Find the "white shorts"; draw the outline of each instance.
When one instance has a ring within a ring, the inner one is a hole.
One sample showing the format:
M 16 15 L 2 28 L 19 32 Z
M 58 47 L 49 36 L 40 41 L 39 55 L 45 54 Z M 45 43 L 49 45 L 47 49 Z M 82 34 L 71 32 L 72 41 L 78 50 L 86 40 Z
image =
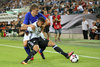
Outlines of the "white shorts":
M 30 38 L 31 34 L 25 35 L 27 34 L 24 34 L 24 38 L 23 41 L 30 40 Z
M 32 39 L 31 37 L 30 39 L 30 35 L 32 38 L 31 33 L 27 34 L 29 35 L 24 34 L 24 38 L 23 41 L 24 41 Z M 45 38 L 42 32 L 41 32 L 39 36 L 42 36 L 40 37 Z

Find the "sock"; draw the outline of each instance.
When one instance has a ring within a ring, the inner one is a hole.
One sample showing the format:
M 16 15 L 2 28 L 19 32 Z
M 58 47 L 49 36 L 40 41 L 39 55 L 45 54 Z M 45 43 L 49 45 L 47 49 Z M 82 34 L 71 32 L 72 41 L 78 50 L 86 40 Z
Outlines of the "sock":
M 68 53 L 65 53 L 61 48 L 56 45 L 52 47 L 54 48 L 54 50 L 63 55 L 66 57 L 68 56 Z
M 40 53 L 44 53 L 42 52 L 47 48 L 45 47 L 46 48 L 41 48 L 40 51 Z
M 40 53 L 44 52 L 42 51 L 44 50 L 40 49 Z
M 24 60 L 27 64 L 28 60 L 32 57 L 30 56 L 34 56 L 37 52 L 34 50 L 33 49 L 31 53 L 30 51 L 30 53 L 26 59 Z
M 30 54 L 30 50 L 28 46 L 27 46 L 23 48 L 25 49 L 25 50 L 28 55 Z
M 45 59 L 45 57 L 43 53 L 43 52 L 45 49 L 46 48 L 42 48 L 41 50 L 40 48 L 40 53 L 42 57 L 42 59 Z

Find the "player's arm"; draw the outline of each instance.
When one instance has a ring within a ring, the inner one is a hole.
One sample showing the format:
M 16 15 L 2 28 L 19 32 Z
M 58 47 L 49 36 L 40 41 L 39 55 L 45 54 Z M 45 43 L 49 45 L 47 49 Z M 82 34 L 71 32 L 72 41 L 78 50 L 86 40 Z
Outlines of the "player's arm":
M 48 18 L 46 18 L 44 25 L 44 27 L 50 24 L 50 22 Z
M 31 24 L 29 25 L 23 24 L 23 26 L 21 26 L 21 30 L 27 30 L 28 27 L 33 27 L 33 25 Z
M 56 21 L 56 17 L 55 19 L 54 16 L 52 18 L 54 23 Z
M 50 24 L 50 23 L 49 19 L 44 16 L 43 14 L 39 13 L 39 15 L 45 19 L 44 27 L 45 26 L 46 26 Z
M 29 31 L 31 31 L 35 30 L 35 26 L 34 25 L 27 27 L 28 32 Z
M 59 14 L 59 18 L 58 21 L 61 22 L 61 16 Z

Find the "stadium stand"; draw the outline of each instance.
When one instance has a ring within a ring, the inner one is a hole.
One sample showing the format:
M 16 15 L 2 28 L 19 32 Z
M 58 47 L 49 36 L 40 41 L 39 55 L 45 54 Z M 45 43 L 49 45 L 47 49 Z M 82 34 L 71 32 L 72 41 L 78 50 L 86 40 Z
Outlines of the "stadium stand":
M 70 16 L 80 14 L 100 14 L 100 1 L 98 0 L 0 0 L 0 2 L 3 2 L 0 5 L 0 33 L 3 29 L 4 32 L 5 30 L 8 31 L 10 33 L 12 32 L 10 31 L 18 32 L 14 34 L 18 35 L 19 33 L 23 33 L 22 32 L 20 28 L 20 26 L 21 26 L 26 13 L 29 11 L 29 8 L 31 4 L 35 3 L 39 5 L 40 10 L 38 10 L 42 13 L 45 10 L 47 10 L 48 14 L 50 14 L 52 16 L 54 12 L 54 10 L 56 10 L 60 13 L 59 14 L 63 16 L 64 15 L 68 15 Z M 9 30 L 6 30 L 7 29 Z

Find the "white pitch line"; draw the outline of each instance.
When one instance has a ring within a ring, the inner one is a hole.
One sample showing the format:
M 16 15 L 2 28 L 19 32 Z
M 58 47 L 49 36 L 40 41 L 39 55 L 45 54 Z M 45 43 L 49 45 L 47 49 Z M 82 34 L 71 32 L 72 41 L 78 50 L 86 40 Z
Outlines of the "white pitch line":
M 23 47 L 14 46 L 10 45 L 0 44 L 0 46 L 4 46 L 8 47 L 17 48 L 23 49 Z M 96 57 L 87 56 L 81 55 L 79 55 L 79 56 L 87 58 L 98 59 L 100 59 L 100 58 Z M 45 50 L 45 52 L 53 53 L 57 53 L 58 54 L 57 52 L 49 51 Z

